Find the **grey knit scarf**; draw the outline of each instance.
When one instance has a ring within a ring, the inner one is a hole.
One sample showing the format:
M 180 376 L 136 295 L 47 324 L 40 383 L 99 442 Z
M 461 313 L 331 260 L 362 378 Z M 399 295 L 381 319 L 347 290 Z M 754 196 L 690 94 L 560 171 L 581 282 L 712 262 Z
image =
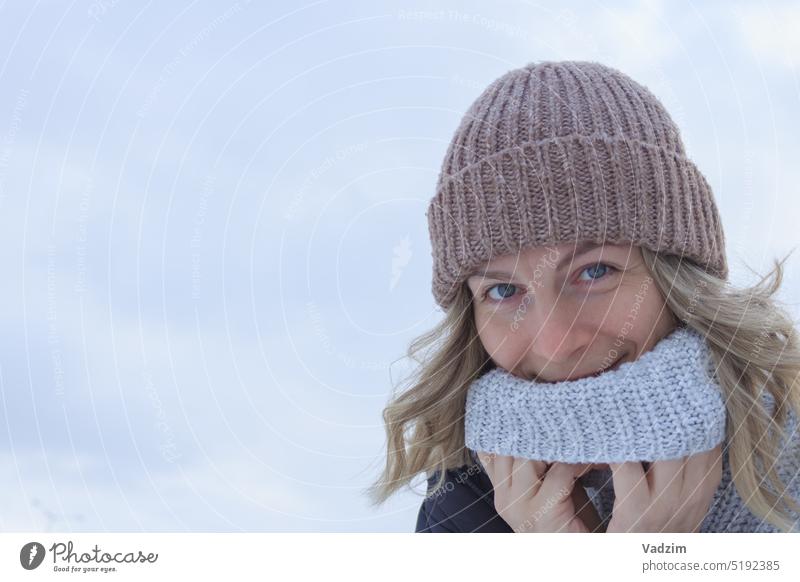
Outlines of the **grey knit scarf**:
M 722 478 L 699 532 L 777 532 L 779 528 L 753 515 L 734 486 L 727 448 L 724 444 L 726 413 L 719 386 L 715 380 L 706 342 L 702 336 L 690 328 L 679 327 L 634 361 L 595 377 L 549 384 L 525 381 L 497 367 L 469 385 L 466 404 L 465 437 L 467 447 L 473 451 L 482 451 L 546 461 L 606 463 L 628 461 L 654 461 L 680 457 L 708 450 L 722 442 Z M 800 503 L 800 435 L 797 417 L 790 411 L 787 428 L 791 440 L 779 443 L 780 455 L 775 469 L 788 487 L 786 493 Z M 591 471 L 580 479 L 604 523 L 610 519 L 615 501 L 611 469 Z M 769 412 L 775 406 L 772 397 L 765 391 L 762 399 Z M 800 515 L 792 514 L 795 524 L 793 531 L 800 532 Z
M 592 463 L 663 460 L 682 457 L 711 449 L 725 439 L 726 412 L 720 388 L 714 378 L 712 363 L 704 337 L 689 327 L 679 327 L 634 361 L 625 363 L 598 376 L 548 384 L 522 379 L 501 368 L 492 369 L 471 384 L 467 392 L 465 422 L 465 443 L 469 449 L 551 462 Z

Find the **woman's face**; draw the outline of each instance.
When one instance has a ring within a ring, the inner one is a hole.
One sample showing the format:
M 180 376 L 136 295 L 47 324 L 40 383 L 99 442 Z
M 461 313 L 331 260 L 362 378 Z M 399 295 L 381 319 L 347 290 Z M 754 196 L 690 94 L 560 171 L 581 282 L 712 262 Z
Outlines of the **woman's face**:
M 467 281 L 472 293 L 474 315 L 480 339 L 495 364 L 522 378 L 542 382 L 555 382 L 595 375 L 622 362 L 634 361 L 676 328 L 677 323 L 644 263 L 639 247 L 628 244 L 619 245 L 581 243 L 549 247 L 525 248 L 518 254 L 494 258 Z M 606 469 L 608 465 L 598 464 L 592 468 Z
M 673 330 L 677 323 L 644 263 L 639 247 L 628 244 L 613 245 L 583 242 L 551 247 L 525 248 L 517 254 L 497 257 L 485 265 L 466 281 L 472 292 L 474 315 L 480 339 L 496 365 L 522 378 L 544 382 L 572 380 L 600 373 L 621 363 L 635 360 Z

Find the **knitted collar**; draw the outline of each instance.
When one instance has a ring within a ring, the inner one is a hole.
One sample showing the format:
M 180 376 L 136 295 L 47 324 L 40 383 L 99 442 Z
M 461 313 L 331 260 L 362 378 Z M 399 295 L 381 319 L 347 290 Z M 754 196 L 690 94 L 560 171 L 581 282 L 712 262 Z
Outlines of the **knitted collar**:
M 594 377 L 548 384 L 522 379 L 500 368 L 493 369 L 471 383 L 467 393 L 465 421 L 465 443 L 469 449 L 551 462 L 598 463 L 633 461 L 652 461 L 677 458 L 708 450 L 721 443 L 725 435 L 726 411 L 720 389 L 715 379 L 707 345 L 703 336 L 690 327 L 678 327 L 637 359 Z

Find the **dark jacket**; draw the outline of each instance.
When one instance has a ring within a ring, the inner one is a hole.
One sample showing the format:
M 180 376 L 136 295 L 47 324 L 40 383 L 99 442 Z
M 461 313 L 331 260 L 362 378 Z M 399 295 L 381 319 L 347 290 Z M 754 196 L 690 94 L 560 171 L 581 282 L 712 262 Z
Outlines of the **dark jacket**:
M 502 533 L 513 533 L 512 528 L 499 516 L 494 507 L 493 488 L 489 477 L 478 464 L 446 470 L 444 485 L 438 490 L 432 493 L 432 489 L 439 477 L 439 471 L 435 472 L 428 480 L 428 493 L 419 510 L 415 531 L 419 533 L 493 532 Z

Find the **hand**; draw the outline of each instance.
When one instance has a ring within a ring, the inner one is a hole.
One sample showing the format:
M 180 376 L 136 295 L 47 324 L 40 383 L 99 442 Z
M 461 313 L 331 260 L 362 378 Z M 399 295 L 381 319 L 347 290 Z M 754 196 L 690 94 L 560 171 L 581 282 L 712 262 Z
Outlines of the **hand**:
M 556 463 L 549 465 L 544 462 L 480 452 L 478 456 L 493 485 L 495 510 L 516 533 L 533 532 L 555 532 L 586 533 L 599 530 L 600 520 L 582 485 L 575 486 L 576 479 L 589 470 L 592 465 Z
M 645 472 L 640 462 L 628 462 L 620 464 L 609 464 L 612 471 L 615 500 L 607 531 L 611 533 L 626 532 L 698 532 L 707 513 L 722 477 L 721 444 L 709 451 L 677 459 L 653 462 Z

